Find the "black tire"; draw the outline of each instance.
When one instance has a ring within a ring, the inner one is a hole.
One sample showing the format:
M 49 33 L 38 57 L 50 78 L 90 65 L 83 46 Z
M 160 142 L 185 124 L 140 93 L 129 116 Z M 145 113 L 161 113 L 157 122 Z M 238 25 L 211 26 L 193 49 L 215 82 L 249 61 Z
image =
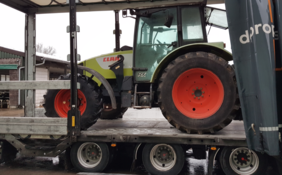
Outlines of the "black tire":
M 74 144 L 71 148 L 70 156 L 72 164 L 76 168 L 80 171 L 85 172 L 101 172 L 105 170 L 108 165 L 110 161 L 110 153 L 108 145 L 105 143 L 99 143 L 89 142 L 79 143 L 79 142 Z M 94 156 L 90 157 L 86 155 L 88 151 L 93 153 L 90 155 L 97 155 L 96 157 Z
M 223 128 L 229 124 L 234 118 L 240 107 L 238 95 L 236 88 L 236 82 L 234 69 L 228 64 L 228 62 L 212 53 L 200 52 L 192 52 L 180 56 L 170 63 L 164 71 L 161 77 L 159 82 L 158 93 L 158 97 L 159 105 L 164 116 L 171 124 L 182 131 L 189 133 L 196 133 L 200 134 L 205 133 L 213 133 Z M 185 115 L 178 110 L 173 101 L 172 92 L 174 84 L 179 76 L 185 72 L 189 70 L 196 68 L 204 69 L 216 75 L 223 86 L 224 91 L 224 95 L 222 103 L 219 109 L 215 113 L 210 116 L 206 118 L 200 119 L 196 119 Z
M 109 110 L 104 109 L 101 114 L 100 119 L 115 119 L 122 118 L 123 114 L 127 111 L 128 108 L 122 107 L 121 108 L 119 104 L 117 107 L 117 109 L 113 109 Z
M 1 145 L 0 152 L 0 164 L 6 162 L 6 163 L 9 162 L 13 161 L 16 157 L 17 152 L 18 153 L 17 149 L 8 142 L 3 140 L 0 140 L 0 147 Z
M 183 168 L 185 159 L 185 153 L 180 145 L 172 144 L 149 144 L 149 143 L 144 146 L 142 153 L 142 158 L 143 164 L 146 170 L 150 173 L 154 175 L 176 175 L 180 173 Z M 155 156 L 154 153 L 159 151 L 160 149 L 167 152 L 162 153 L 166 156 L 165 157 L 161 157 L 162 151 L 159 155 Z M 169 153 L 169 155 L 167 160 L 168 161 L 161 165 L 166 165 L 164 166 L 159 165 L 164 161 L 159 159 L 163 158 L 164 159 Z M 162 147 L 163 149 L 160 148 Z
M 78 74 L 78 76 L 77 80 L 80 84 L 80 90 L 85 96 L 87 104 L 84 112 L 80 118 L 80 125 L 82 130 L 85 130 L 91 126 L 96 123 L 97 119 L 100 117 L 102 110 L 102 99 L 101 90 L 97 84 L 96 82 L 95 82 L 91 79 L 85 76 Z M 54 103 L 56 96 L 60 90 L 48 90 L 46 95 L 44 95 L 45 100 L 45 104 L 42 105 L 44 106 L 46 113 L 44 114 L 48 117 L 60 117 L 56 111 Z M 68 80 L 70 79 L 70 75 L 64 75 L 66 76 L 61 76 L 60 75 L 59 80 Z
M 267 170 L 268 162 L 267 157 L 264 153 L 264 155 L 257 152 L 252 151 L 245 147 L 224 147 L 220 154 L 219 160 L 220 162 L 221 167 L 225 174 L 230 175 L 239 175 L 237 174 L 244 175 L 251 175 L 249 174 L 258 175 L 265 175 Z

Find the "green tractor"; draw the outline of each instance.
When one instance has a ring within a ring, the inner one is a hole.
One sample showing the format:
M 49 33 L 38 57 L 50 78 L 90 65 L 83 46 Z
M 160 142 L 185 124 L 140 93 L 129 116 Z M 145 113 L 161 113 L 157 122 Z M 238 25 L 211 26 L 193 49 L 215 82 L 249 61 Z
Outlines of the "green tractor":
M 81 87 L 78 91 L 78 105 L 81 112 L 81 128 L 86 129 L 94 124 L 98 118 L 111 119 L 121 118 L 124 112 L 130 107 L 141 109 L 159 107 L 167 120 L 179 130 L 189 133 L 213 133 L 227 126 L 240 112 L 240 106 L 237 89 L 234 69 L 228 62 L 232 60 L 232 55 L 224 49 L 224 42 L 208 43 L 206 29 L 207 25 L 215 26 L 227 29 L 227 23 L 225 11 L 208 7 L 202 4 L 189 5 L 173 6 L 158 8 L 138 9 L 129 9 L 131 15 L 136 15 L 136 22 L 133 48 L 126 46 L 122 47 L 120 51 L 96 57 L 83 61 L 79 65 L 95 70 L 107 80 L 113 90 L 117 108 L 113 109 L 111 102 L 111 95 L 101 80 L 84 69 L 77 77 Z M 70 108 L 70 90 L 48 90 L 45 99 L 46 116 L 53 117 L 67 117 L 67 113 Z M 65 75 L 58 78 L 66 80 L 70 79 L 69 75 Z M 123 10 L 123 15 L 127 17 L 127 10 Z

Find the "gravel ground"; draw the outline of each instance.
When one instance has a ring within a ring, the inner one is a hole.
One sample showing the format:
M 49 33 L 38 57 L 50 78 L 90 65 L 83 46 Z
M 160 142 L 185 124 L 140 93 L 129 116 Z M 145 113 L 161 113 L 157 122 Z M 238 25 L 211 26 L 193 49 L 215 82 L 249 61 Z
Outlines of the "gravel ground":
M 15 117 L 20 117 L 24 116 L 24 109 L 7 109 L 3 108 L 5 109 L 0 108 L 0 117 L 10 117 L 8 116 Z

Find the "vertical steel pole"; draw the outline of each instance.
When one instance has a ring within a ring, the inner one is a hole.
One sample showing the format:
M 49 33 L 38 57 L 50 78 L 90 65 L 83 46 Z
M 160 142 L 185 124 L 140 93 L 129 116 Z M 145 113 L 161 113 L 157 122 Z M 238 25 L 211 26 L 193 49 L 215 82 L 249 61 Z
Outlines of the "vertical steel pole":
M 76 136 L 80 135 L 80 113 L 77 107 L 77 35 L 76 14 L 76 0 L 71 0 L 69 1 L 70 13 L 69 11 L 70 24 L 69 29 L 70 27 L 70 53 L 71 73 L 71 109 L 68 113 L 68 133 L 71 138 L 72 141 L 76 141 Z
M 115 51 L 120 51 L 120 33 L 119 18 L 119 10 L 115 10 L 114 13 L 115 11 L 115 34 L 116 46 Z
M 33 12 L 32 14 L 28 14 L 26 15 L 25 24 L 25 80 L 35 80 L 35 74 L 36 54 L 35 49 L 36 37 L 35 26 L 36 16 Z M 25 106 L 24 110 L 25 116 L 32 117 L 34 117 L 35 113 L 35 90 L 26 90 L 25 93 Z

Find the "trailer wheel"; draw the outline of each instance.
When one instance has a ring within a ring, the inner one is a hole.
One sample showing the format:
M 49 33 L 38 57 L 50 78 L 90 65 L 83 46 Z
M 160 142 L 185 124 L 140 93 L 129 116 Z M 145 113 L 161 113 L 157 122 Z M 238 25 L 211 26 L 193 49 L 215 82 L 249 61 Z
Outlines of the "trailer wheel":
M 193 52 L 180 56 L 169 64 L 161 76 L 158 91 L 158 100 L 163 114 L 170 123 L 178 129 L 188 133 L 213 133 L 223 128 L 229 124 L 236 115 L 240 107 L 238 95 L 236 89 L 236 82 L 234 70 L 225 60 L 211 53 L 201 52 Z
M 112 109 L 110 110 L 104 109 L 101 114 L 100 118 L 103 119 L 115 119 L 122 118 L 123 114 L 127 111 L 128 108 L 124 108 L 124 107 L 117 106 L 117 109 Z
M 81 129 L 84 130 L 88 128 L 94 124 L 101 115 L 102 107 L 102 98 L 101 91 L 99 87 L 96 82 L 89 78 L 85 76 L 78 74 L 77 80 L 80 84 L 80 88 L 78 91 L 78 108 L 81 113 L 80 121 Z M 70 107 L 70 90 L 48 90 L 46 95 L 44 96 L 45 100 L 45 104 L 43 105 L 46 111 L 45 115 L 48 117 L 56 117 L 67 118 Z M 61 77 L 60 75 L 59 80 L 69 80 L 71 75 L 66 75 Z
M 0 140 L 0 164 L 4 162 L 9 162 L 13 161 L 16 157 L 17 152 L 18 153 L 17 149 L 8 142 L 3 140 Z
M 80 171 L 87 172 L 102 172 L 108 165 L 110 161 L 110 153 L 108 145 L 104 143 L 84 142 L 86 143 L 77 143 L 72 146 L 70 155 L 72 164 Z
M 152 174 L 157 175 L 175 175 L 179 174 L 182 169 L 184 165 L 185 158 L 184 156 L 184 152 L 181 146 L 180 145 L 168 144 L 146 144 L 143 149 L 142 156 L 143 163 L 147 171 Z
M 242 175 L 251 175 L 249 174 L 256 175 L 264 175 L 268 165 L 266 156 L 248 149 L 249 148 L 243 147 L 237 147 L 239 148 L 233 147 L 224 147 L 220 155 L 220 163 L 221 167 L 225 174 L 231 175 L 235 175 L 239 174 Z

